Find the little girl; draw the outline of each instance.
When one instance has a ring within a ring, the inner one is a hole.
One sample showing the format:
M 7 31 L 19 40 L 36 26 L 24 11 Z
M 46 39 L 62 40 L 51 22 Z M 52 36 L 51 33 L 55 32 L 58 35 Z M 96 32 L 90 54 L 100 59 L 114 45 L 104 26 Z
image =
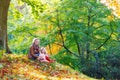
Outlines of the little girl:
M 46 49 L 43 47 L 42 46 L 40 54 L 38 58 L 39 61 L 42 62 L 46 62 L 50 63 L 55 61 L 56 60 L 51 60 L 47 53 Z

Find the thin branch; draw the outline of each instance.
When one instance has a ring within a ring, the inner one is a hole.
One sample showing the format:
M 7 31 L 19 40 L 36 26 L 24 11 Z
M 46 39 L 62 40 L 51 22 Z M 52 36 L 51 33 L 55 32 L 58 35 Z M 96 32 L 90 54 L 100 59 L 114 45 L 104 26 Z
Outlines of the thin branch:
M 97 13 L 92 15 L 91 14 L 91 18 L 97 15 Z
M 106 43 L 111 37 L 113 33 L 113 29 L 111 28 L 112 31 L 108 38 L 97 48 L 94 50 L 98 50 L 99 49 L 106 44 Z M 111 24 L 110 23 L 110 25 L 111 25 Z
M 63 47 L 63 45 L 59 43 L 53 43 L 62 47 Z
M 75 43 L 76 43 L 79 55 L 80 55 L 80 50 L 81 52 L 80 48 L 80 45 L 77 39 L 76 40 L 76 35 L 74 35 Z
M 57 43 L 53 43 L 55 44 L 62 47 L 68 51 L 70 53 L 76 56 L 77 57 L 78 57 L 80 56 L 76 54 L 71 51 L 64 45 Z
M 92 26 L 96 23 L 94 21 L 93 21 L 90 26 Z
M 99 49 L 107 43 L 107 42 L 111 37 L 113 33 L 112 24 L 110 22 L 110 28 L 112 32 L 111 33 L 107 39 L 97 48 L 95 49 L 98 50 Z
M 96 28 L 95 29 L 95 30 L 100 28 L 106 25 L 102 25 Z
M 40 37 L 32 34 L 32 33 L 28 32 L 31 36 L 36 37 Z

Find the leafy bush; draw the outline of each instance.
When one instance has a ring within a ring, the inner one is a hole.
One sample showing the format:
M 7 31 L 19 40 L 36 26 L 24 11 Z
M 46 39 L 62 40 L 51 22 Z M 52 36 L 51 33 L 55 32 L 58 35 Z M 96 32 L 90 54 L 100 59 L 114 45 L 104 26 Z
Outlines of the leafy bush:
M 57 61 L 58 62 L 62 64 L 67 65 L 76 70 L 78 70 L 78 59 L 77 59 L 73 56 L 70 55 L 70 54 L 63 51 L 60 52 L 54 56 Z
M 99 66 L 96 66 L 94 61 L 93 63 L 91 60 L 86 62 L 86 63 L 81 69 L 81 71 L 89 76 L 97 78 L 102 78 L 115 80 L 120 79 L 120 55 L 118 54 L 114 54 L 110 53 L 112 54 L 107 54 L 102 61 L 102 56 L 101 58 Z M 105 53 L 104 54 L 105 56 Z

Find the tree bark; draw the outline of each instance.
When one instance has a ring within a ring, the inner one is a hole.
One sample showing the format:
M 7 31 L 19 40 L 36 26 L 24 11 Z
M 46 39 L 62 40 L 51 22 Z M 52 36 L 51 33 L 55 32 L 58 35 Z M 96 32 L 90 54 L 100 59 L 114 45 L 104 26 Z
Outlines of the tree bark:
M 8 43 L 6 42 L 8 42 L 7 37 L 7 20 L 8 10 L 10 2 L 10 0 L 0 0 L 0 49 L 5 49 L 7 53 L 10 53 L 10 51 L 8 47 Z

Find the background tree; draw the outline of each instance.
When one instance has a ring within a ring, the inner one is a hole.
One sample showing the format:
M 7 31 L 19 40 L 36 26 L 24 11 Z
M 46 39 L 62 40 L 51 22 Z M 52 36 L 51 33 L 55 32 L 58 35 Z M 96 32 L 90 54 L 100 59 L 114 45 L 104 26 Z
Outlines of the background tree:
M 10 0 L 1 0 L 0 3 L 0 49 L 5 49 L 7 53 L 10 53 L 10 51 L 8 47 L 8 43 L 7 32 L 7 18 L 8 10 L 10 2 Z

